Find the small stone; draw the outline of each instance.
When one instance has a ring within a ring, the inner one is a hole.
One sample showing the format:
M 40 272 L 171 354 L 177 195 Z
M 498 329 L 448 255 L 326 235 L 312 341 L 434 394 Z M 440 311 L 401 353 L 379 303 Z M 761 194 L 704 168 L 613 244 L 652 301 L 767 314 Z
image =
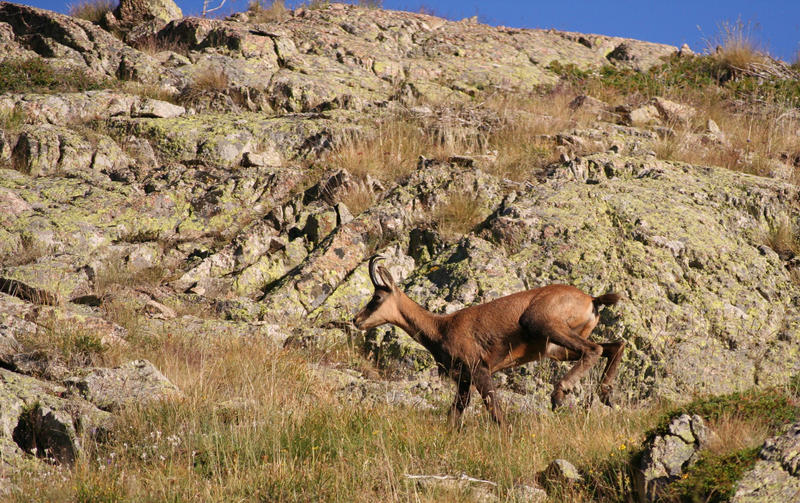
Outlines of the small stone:
M 691 121 L 697 114 L 697 110 L 688 105 L 678 103 L 658 97 L 652 99 L 651 103 L 655 106 L 663 122 L 669 125 L 676 123 L 680 123 L 685 124 Z
M 146 117 L 153 118 L 173 118 L 183 115 L 186 111 L 184 107 L 162 101 L 147 98 L 134 105 L 131 111 L 131 117 L 138 118 L 142 118 Z
M 598 99 L 588 95 L 579 95 L 569 103 L 569 108 L 574 111 L 587 111 L 591 113 L 600 113 L 605 111 L 609 108 L 608 104 Z
M 151 299 L 146 302 L 146 309 L 150 312 L 156 314 L 155 318 L 156 317 L 163 319 L 174 319 L 177 315 L 175 311 L 167 306 Z
M 353 216 L 345 204 L 341 202 L 336 204 L 335 208 L 338 216 L 338 225 L 344 225 L 352 221 L 354 217 Z
M 722 133 L 722 131 L 714 120 L 709 118 L 707 121 L 706 126 L 706 131 L 709 133 L 717 135 L 718 134 Z
M 687 43 L 683 43 L 680 48 L 678 52 L 679 57 L 680 56 L 690 56 L 694 54 L 690 47 Z
M 620 106 L 615 109 L 615 112 L 619 115 L 619 119 L 622 124 L 633 126 L 649 125 L 650 124 L 657 123 L 660 119 L 660 114 L 657 108 L 652 104 L 647 104 L 645 105 L 634 108 L 627 106 Z
M 280 155 L 275 149 L 257 153 L 255 152 L 244 152 L 242 160 L 242 165 L 246 167 L 260 167 L 271 166 L 276 167 L 282 165 L 282 160 Z
M 543 479 L 549 484 L 553 484 L 554 482 L 565 483 L 563 482 L 569 483 L 578 482 L 583 480 L 582 476 L 574 465 L 565 459 L 554 459 L 543 472 Z

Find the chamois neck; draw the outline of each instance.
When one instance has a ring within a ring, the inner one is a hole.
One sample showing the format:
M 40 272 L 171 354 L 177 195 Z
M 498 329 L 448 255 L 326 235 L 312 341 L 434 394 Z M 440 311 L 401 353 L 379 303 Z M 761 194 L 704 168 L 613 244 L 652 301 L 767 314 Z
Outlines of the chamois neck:
M 400 292 L 400 300 L 399 305 L 400 319 L 396 324 L 410 335 L 415 340 L 426 346 L 426 343 L 437 341 L 443 337 L 441 331 L 443 316 L 432 313 L 412 300 L 405 293 Z

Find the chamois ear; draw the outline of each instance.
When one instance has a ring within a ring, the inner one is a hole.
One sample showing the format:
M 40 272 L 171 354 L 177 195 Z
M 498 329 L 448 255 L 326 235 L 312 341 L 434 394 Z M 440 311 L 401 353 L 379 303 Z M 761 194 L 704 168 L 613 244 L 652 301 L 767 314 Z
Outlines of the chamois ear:
M 388 289 L 393 290 L 396 288 L 393 278 L 390 272 L 386 268 L 382 266 L 378 266 L 377 271 L 378 274 L 382 280 L 383 283 Z

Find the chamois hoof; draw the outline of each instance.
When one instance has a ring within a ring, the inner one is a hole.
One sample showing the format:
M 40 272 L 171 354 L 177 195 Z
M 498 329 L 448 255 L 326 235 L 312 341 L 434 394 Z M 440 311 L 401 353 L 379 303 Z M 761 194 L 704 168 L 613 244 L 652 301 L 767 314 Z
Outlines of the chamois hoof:
M 601 402 L 606 406 L 613 407 L 613 398 L 612 400 L 613 392 L 613 388 L 609 386 L 601 386 L 598 395 Z
M 558 386 L 551 395 L 551 406 L 553 411 L 554 411 L 563 405 L 565 400 L 566 395 L 564 391 Z

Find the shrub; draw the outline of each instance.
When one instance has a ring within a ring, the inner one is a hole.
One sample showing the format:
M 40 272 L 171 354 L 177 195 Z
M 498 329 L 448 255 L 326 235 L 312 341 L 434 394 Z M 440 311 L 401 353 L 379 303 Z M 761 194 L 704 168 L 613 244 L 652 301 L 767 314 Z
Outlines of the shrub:
M 650 431 L 649 435 L 663 434 L 668 431 L 667 427 L 671 420 L 683 414 L 696 414 L 708 421 L 715 421 L 724 417 L 738 417 L 760 422 L 767 426 L 768 432 L 774 432 L 787 423 L 796 420 L 800 415 L 800 405 L 788 397 L 782 390 L 774 388 L 765 388 L 714 396 L 700 397 L 663 415 L 655 429 Z
M 701 453 L 697 463 L 679 480 L 668 488 L 666 494 L 661 497 L 661 501 L 701 501 L 711 503 L 720 503 L 728 501 L 733 496 L 738 482 L 746 471 L 754 466 L 758 456 L 759 447 L 740 450 L 723 455 L 718 455 L 708 452 Z
M 290 14 L 289 10 L 285 5 L 284 0 L 273 0 L 269 6 L 267 6 L 260 0 L 252 0 L 248 6 L 248 11 L 250 15 L 250 20 L 256 23 L 279 22 L 288 18 Z

